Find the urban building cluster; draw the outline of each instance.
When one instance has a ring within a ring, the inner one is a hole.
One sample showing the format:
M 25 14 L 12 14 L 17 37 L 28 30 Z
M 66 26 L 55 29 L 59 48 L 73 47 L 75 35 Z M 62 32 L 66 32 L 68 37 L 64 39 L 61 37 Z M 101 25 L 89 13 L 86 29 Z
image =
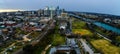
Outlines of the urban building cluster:
M 58 5 L 58 7 L 47 7 L 49 6 L 45 7 L 44 9 L 41 9 L 33 11 L 24 11 L 10 12 L 1 12 L 0 15 L 0 46 L 2 46 L 6 44 L 7 43 L 9 42 L 7 41 L 18 40 L 22 40 L 24 36 L 24 34 L 25 36 L 27 31 L 28 33 L 34 31 L 42 31 L 50 19 L 56 16 L 59 16 L 63 11 L 64 13 L 64 9 L 60 9 Z

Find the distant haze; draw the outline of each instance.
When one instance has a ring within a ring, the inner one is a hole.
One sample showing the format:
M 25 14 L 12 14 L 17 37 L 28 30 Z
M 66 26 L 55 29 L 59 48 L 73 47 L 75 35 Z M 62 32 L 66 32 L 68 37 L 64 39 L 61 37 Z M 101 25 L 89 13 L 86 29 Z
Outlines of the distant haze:
M 0 12 L 11 12 L 20 11 L 24 11 L 24 10 L 12 9 L 0 9 Z
M 0 0 L 0 10 L 2 10 L 7 9 L 7 10 L 11 9 L 16 10 L 16 9 L 27 10 L 37 10 L 41 8 L 44 8 L 46 6 L 51 6 L 49 7 L 54 6 L 52 7 L 60 6 L 60 8 L 63 8 L 70 11 L 75 11 L 86 12 L 90 12 L 103 13 L 107 14 L 120 15 L 120 0 Z

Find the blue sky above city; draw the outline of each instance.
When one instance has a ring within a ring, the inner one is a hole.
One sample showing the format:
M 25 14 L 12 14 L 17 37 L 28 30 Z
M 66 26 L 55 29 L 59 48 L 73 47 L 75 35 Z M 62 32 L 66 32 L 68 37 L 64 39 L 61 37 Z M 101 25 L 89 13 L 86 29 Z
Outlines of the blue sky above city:
M 39 10 L 37 9 L 44 8 L 46 6 L 54 6 L 52 7 L 60 6 L 60 8 L 63 8 L 70 11 L 74 11 L 87 12 L 92 12 L 103 13 L 116 15 L 120 15 L 120 5 L 119 7 L 120 3 L 120 0 L 0 0 L 0 9 L 14 9 L 29 10 Z

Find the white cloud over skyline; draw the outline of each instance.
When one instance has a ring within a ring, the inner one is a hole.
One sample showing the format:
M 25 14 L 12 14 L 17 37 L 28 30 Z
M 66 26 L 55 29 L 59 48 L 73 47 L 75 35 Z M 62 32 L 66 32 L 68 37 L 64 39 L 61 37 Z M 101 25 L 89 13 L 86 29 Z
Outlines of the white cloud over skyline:
M 88 12 L 92 12 L 105 13 L 117 15 L 120 15 L 120 5 L 119 7 L 120 3 L 120 0 L 0 0 L 0 9 L 15 9 L 30 10 L 36 10 L 42 8 L 44 8 L 46 6 L 56 6 L 54 7 L 59 6 L 62 8 L 66 8 L 64 9 L 69 10 L 73 11 L 71 10 L 75 11 Z

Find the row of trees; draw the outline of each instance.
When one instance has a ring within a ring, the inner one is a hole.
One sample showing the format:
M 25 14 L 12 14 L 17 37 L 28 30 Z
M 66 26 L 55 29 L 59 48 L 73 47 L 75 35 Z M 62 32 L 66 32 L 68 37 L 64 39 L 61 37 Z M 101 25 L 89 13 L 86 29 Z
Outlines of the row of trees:
M 119 41 L 120 37 L 119 39 L 119 34 L 116 33 L 111 31 L 112 30 L 107 30 L 101 27 L 99 27 L 95 25 L 91 24 L 91 27 L 95 29 L 92 30 L 96 30 L 96 31 L 101 33 L 102 34 L 106 37 L 110 39 L 111 40 L 113 41 L 111 43 L 115 45 L 120 46 L 120 39 Z

